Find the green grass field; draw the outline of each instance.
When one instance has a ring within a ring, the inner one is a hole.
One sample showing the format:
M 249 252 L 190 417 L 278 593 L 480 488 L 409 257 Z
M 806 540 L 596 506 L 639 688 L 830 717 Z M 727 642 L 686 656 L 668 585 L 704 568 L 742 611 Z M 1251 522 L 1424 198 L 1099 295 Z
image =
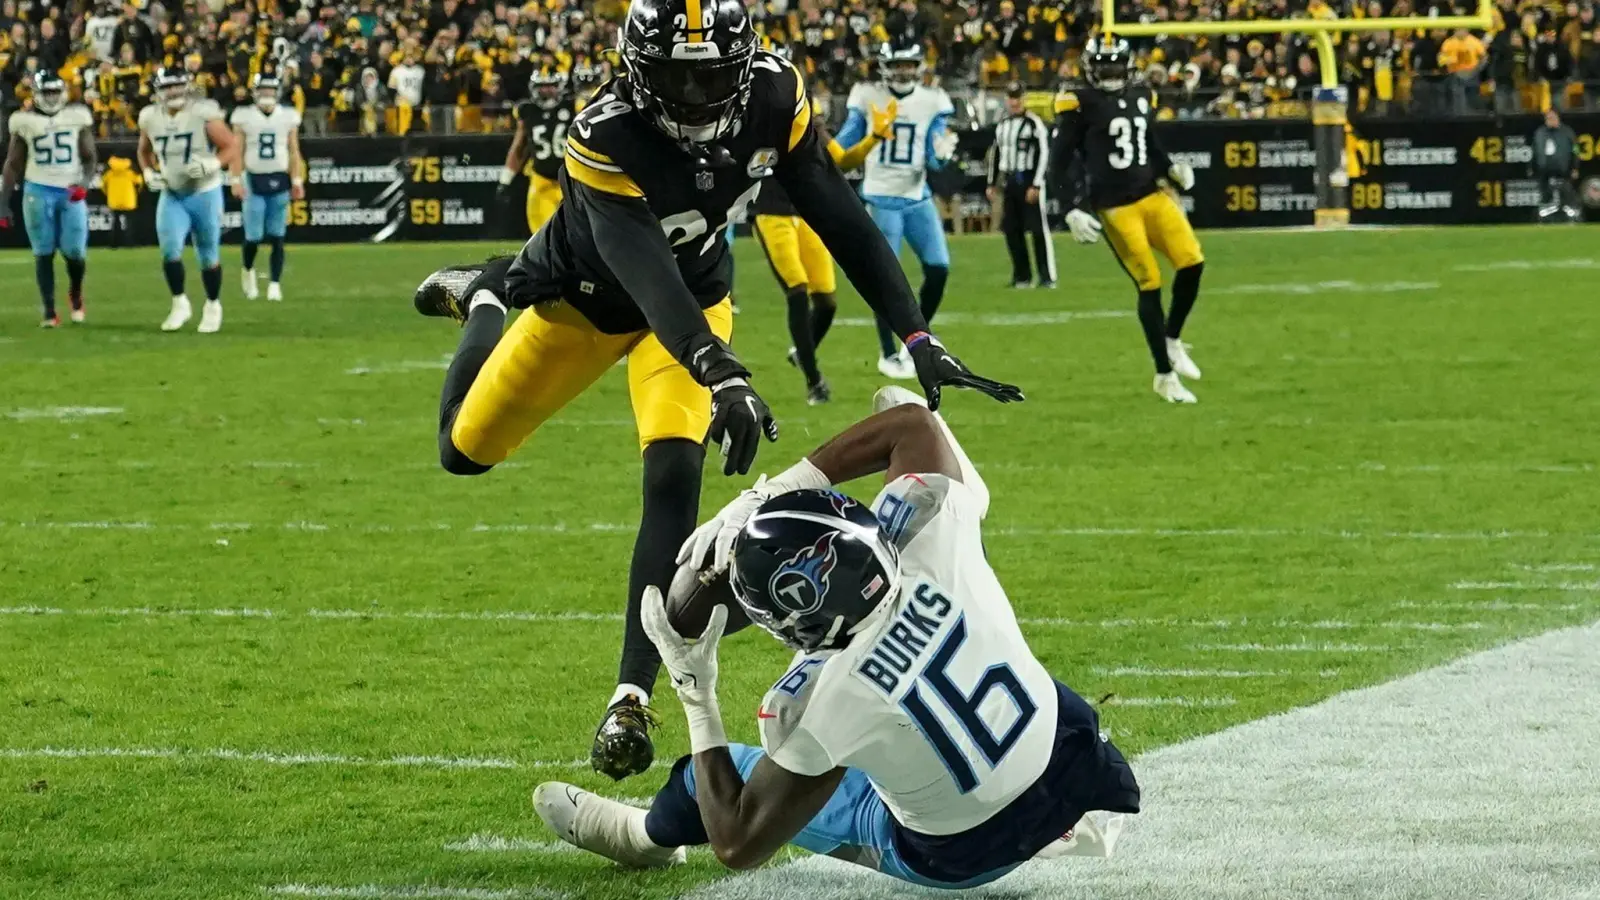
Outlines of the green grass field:
M 156 331 L 168 305 L 154 249 L 93 253 L 89 277 L 90 325 L 39 332 L 29 256 L 0 254 L 0 898 L 259 898 L 277 895 L 667 898 L 722 875 L 707 853 L 671 873 L 625 874 L 582 854 L 558 852 L 527 802 L 531 787 L 551 777 L 648 798 L 663 771 L 610 787 L 586 768 L 590 734 L 612 686 L 638 490 L 637 450 L 621 372 L 609 376 L 489 476 L 459 480 L 436 466 L 437 389 L 457 332 L 411 312 L 411 288 L 438 264 L 479 257 L 489 245 L 292 247 L 283 305 L 239 298 L 236 249 L 227 250 L 226 323 L 218 336 Z M 1156 401 L 1126 279 L 1106 250 L 1060 244 L 1061 290 L 1010 293 L 1003 245 L 992 237 L 959 238 L 941 335 L 976 370 L 1026 386 L 1029 403 L 1005 408 L 973 395 L 949 396 L 946 414 L 994 491 L 986 544 L 1037 652 L 1059 677 L 1098 703 L 1118 744 L 1134 754 L 1298 706 L 1523 636 L 1600 617 L 1600 493 L 1594 489 L 1600 430 L 1591 372 L 1600 325 L 1593 229 L 1466 229 L 1331 233 L 1206 234 L 1207 280 L 1187 337 L 1206 373 L 1195 408 Z M 864 308 L 851 294 L 821 355 L 837 399 L 812 409 L 787 365 L 780 297 L 752 242 L 740 241 L 738 346 L 784 429 L 757 464 L 775 472 L 865 412 L 878 381 Z M 787 655 L 754 630 L 724 644 L 721 693 L 733 736 L 753 740 L 755 706 Z M 668 760 L 687 749 L 680 715 L 667 691 L 658 754 Z M 708 471 L 703 509 L 713 510 L 746 483 Z

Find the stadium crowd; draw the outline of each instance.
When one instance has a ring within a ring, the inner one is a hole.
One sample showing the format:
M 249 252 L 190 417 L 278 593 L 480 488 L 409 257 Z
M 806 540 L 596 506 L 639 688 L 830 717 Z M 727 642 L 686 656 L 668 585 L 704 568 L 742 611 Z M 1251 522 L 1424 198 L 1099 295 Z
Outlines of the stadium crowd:
M 182 66 L 191 72 L 199 89 L 228 107 L 247 101 L 251 77 L 264 70 L 279 71 L 311 134 L 485 131 L 509 128 L 511 107 L 527 95 L 529 75 L 539 71 L 566 72 L 578 92 L 607 78 L 624 0 L 533 0 L 519 7 L 509 0 L 355 0 L 337 4 L 290 0 L 182 0 L 166 7 L 158 0 L 114 6 L 40 0 L 0 0 L 0 104 L 8 111 L 26 102 L 29 72 L 56 69 L 94 110 L 102 136 L 130 133 L 158 66 Z M 802 64 L 821 90 L 839 95 L 868 73 L 877 48 L 884 44 L 925 47 L 931 71 L 947 88 L 994 87 L 1016 81 L 1044 91 L 1077 77 L 1077 53 L 1098 26 L 1099 3 L 1090 0 L 768 0 L 751 9 L 767 39 Z M 1348 34 L 1339 40 L 1339 72 L 1359 113 L 1436 115 L 1600 107 L 1600 35 L 1595 28 L 1595 2 L 1501 1 L 1489 32 L 1418 30 Z M 1303 114 L 1304 102 L 1320 77 L 1316 52 L 1303 34 L 1162 36 L 1136 41 L 1140 71 L 1159 95 L 1163 115 L 1250 117 Z M 1340 8 L 1315 0 L 1118 0 L 1118 20 L 1160 22 L 1454 14 L 1469 12 L 1459 0 L 1343 0 Z

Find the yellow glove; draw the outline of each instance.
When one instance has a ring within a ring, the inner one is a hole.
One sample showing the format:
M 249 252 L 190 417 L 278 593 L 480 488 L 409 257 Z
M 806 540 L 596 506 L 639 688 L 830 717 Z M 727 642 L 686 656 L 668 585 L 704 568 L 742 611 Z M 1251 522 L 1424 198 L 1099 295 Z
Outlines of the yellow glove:
M 893 127 L 898 115 L 898 104 L 897 99 L 891 98 L 885 108 L 881 108 L 876 105 L 871 106 L 871 135 L 880 140 L 887 140 L 892 137 Z

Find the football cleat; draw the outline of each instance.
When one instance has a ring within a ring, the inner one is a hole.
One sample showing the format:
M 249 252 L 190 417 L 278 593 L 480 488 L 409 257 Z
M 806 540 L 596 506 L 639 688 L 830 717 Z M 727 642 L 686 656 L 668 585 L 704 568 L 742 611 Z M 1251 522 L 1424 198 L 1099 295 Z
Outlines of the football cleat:
M 1174 372 L 1184 378 L 1199 380 L 1202 376 L 1201 371 L 1187 353 L 1188 345 L 1178 339 L 1168 338 L 1166 344 L 1168 358 Z
M 80 324 L 86 322 L 86 311 L 84 299 L 81 294 L 69 294 L 70 313 L 69 314 L 70 320 L 74 323 Z
M 534 808 L 541 820 L 565 842 L 632 868 L 661 868 L 683 864 L 686 855 L 684 847 L 667 848 L 656 845 L 649 840 L 644 828 L 645 810 L 625 805 L 562 782 L 546 782 L 537 786 L 532 795 Z
M 192 318 L 192 311 L 190 303 L 186 295 L 173 296 L 171 309 L 169 314 L 160 326 L 162 331 L 167 332 L 175 331 L 183 327 Z
M 880 357 L 878 361 L 878 371 L 885 377 L 898 380 L 908 380 L 917 378 L 916 370 L 908 351 L 902 348 L 899 353 L 892 357 Z
M 1174 373 L 1156 374 L 1153 389 L 1157 395 L 1169 402 L 1191 404 L 1198 402 L 1196 396 L 1180 382 L 1178 375 Z
M 1039 282 L 1038 287 L 1045 290 L 1054 290 L 1057 286 L 1057 282 L 1053 280 L 1044 280 Z
M 1031 281 L 1025 280 L 1016 280 L 1011 283 L 1011 288 L 1018 290 L 1024 290 L 1031 289 L 1035 286 Z
M 59 315 L 55 313 L 52 313 L 43 317 L 40 323 L 41 328 L 49 329 L 58 328 L 61 323 Z
M 822 379 L 815 384 L 808 387 L 807 394 L 807 402 L 809 406 L 817 406 L 831 402 L 831 389 L 826 380 Z
M 215 333 L 220 330 L 223 316 L 223 310 L 221 302 L 209 300 L 203 304 L 202 309 L 201 321 L 197 329 L 197 333 L 206 334 Z
M 617 781 L 645 772 L 653 762 L 654 750 L 648 731 L 659 724 L 659 716 L 632 694 L 627 694 L 609 707 L 594 736 L 591 751 L 591 764 L 596 771 Z
M 486 267 L 483 262 L 465 265 L 451 266 L 438 270 L 426 278 L 417 288 L 414 295 L 414 306 L 423 316 L 452 318 L 459 323 L 465 323 L 468 314 L 469 288 Z
M 86 315 L 84 307 L 80 306 L 70 310 L 69 317 L 71 322 L 78 324 L 83 324 L 86 320 Z
M 248 300 L 254 300 L 258 298 L 259 293 L 256 275 L 254 269 L 241 269 L 241 287 L 244 298 Z
M 281 284 L 277 282 L 269 282 L 266 293 L 266 300 L 270 302 L 281 302 L 283 299 Z

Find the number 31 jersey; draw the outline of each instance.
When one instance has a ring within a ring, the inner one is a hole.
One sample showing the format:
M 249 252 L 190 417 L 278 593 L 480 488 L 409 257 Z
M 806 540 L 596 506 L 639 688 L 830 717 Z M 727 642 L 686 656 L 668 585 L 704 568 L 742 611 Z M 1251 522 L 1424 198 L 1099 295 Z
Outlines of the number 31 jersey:
M 1152 125 L 1154 109 L 1152 94 L 1146 87 L 1130 87 L 1114 94 L 1089 87 L 1065 92 L 1056 97 L 1057 135 L 1051 159 L 1060 172 L 1068 171 L 1074 153 L 1082 153 L 1088 205 L 1096 209 L 1107 209 L 1131 204 L 1158 189 L 1157 179 L 1163 177 L 1170 166 L 1166 155 L 1157 143 Z
M 24 178 L 30 183 L 64 188 L 76 184 L 87 184 L 79 151 L 80 132 L 94 127 L 93 117 L 88 108 L 80 104 L 68 104 L 51 116 L 30 110 L 17 111 L 9 119 L 9 132 L 24 142 L 27 154 Z
M 293 108 L 279 103 L 269 115 L 254 105 L 237 107 L 231 114 L 230 123 L 242 135 L 245 172 L 253 174 L 271 174 L 288 172 L 289 162 L 289 135 L 299 127 L 301 121 L 298 112 Z
M 901 575 L 897 600 L 843 650 L 797 655 L 788 673 L 767 694 L 758 715 L 763 747 L 776 764 L 797 774 L 818 775 L 842 766 L 862 770 L 899 824 L 925 835 L 955 835 L 991 819 L 1041 777 L 1054 751 L 1059 697 L 1056 683 L 1027 647 L 1004 591 L 985 558 L 980 535 L 981 501 L 963 484 L 941 475 L 907 475 L 886 486 L 873 505 L 882 526 L 900 548 Z

